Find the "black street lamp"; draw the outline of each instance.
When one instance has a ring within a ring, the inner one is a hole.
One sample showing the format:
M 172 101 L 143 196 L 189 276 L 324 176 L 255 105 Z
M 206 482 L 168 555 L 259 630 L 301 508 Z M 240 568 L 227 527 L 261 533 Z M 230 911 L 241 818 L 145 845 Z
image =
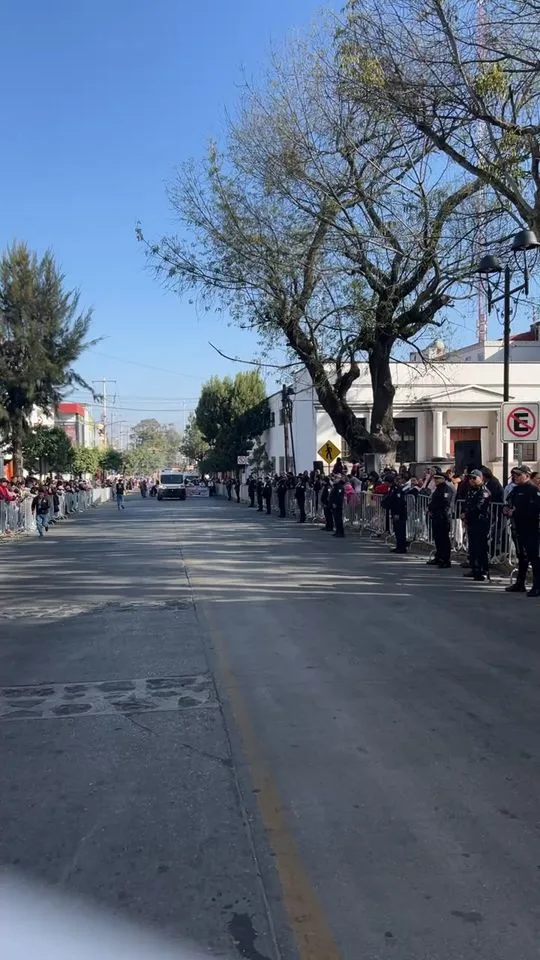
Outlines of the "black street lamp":
M 494 305 L 502 301 L 504 305 L 503 330 L 503 402 L 509 402 L 511 297 L 523 292 L 528 296 L 530 271 L 535 264 L 540 242 L 533 231 L 529 229 L 522 229 L 514 236 L 512 247 L 517 267 L 523 281 L 513 288 L 511 287 L 512 269 L 508 262 L 504 268 L 498 257 L 488 254 L 482 257 L 476 271 L 486 282 L 488 314 Z M 507 443 L 503 443 L 503 483 L 507 483 L 509 460 Z M 495 296 L 493 295 L 500 285 L 501 274 L 504 274 L 503 292 Z M 534 254 L 533 262 L 529 263 L 527 256 L 531 250 Z M 519 254 L 523 254 L 523 259 L 520 263 Z
M 292 386 L 282 385 L 282 406 L 284 433 L 285 470 L 288 471 L 289 467 L 289 429 L 290 431 L 290 439 L 292 451 L 292 463 L 293 473 L 296 474 L 296 470 L 293 429 L 293 402 L 292 397 L 296 394 Z

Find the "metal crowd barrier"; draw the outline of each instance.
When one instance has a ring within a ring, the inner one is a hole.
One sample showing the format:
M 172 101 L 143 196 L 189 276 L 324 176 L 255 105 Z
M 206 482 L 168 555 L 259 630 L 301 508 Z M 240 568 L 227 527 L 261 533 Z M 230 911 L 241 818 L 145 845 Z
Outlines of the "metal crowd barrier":
M 111 488 L 106 487 L 59 494 L 56 510 L 53 496 L 49 497 L 51 521 L 60 520 L 73 515 L 84 512 L 93 506 L 110 500 L 112 495 Z M 8 536 L 18 534 L 33 534 L 36 530 L 35 516 L 32 512 L 32 504 L 33 496 L 28 496 L 19 502 L 14 501 L 9 503 L 0 500 L 0 536 Z
M 383 496 L 363 491 L 353 495 L 344 507 L 344 524 L 351 531 L 386 542 L 394 542 L 391 513 L 382 506 Z M 510 521 L 503 515 L 503 504 L 495 503 L 490 506 L 489 558 L 491 563 L 514 567 L 516 562 L 515 545 L 511 535 Z M 429 495 L 421 494 L 407 497 L 407 539 L 410 544 L 421 544 L 434 548 L 434 541 L 428 511 Z M 454 555 L 466 557 L 468 550 L 466 527 L 462 520 L 463 502 L 455 503 L 451 525 L 451 542 Z M 307 489 L 305 507 L 307 519 L 313 522 L 319 522 L 324 518 L 319 499 L 313 490 Z M 298 518 L 298 510 L 293 489 L 287 491 L 286 510 L 288 517 Z M 240 487 L 240 501 L 247 504 L 249 500 L 246 484 Z M 279 514 L 277 491 L 273 489 L 272 508 L 274 513 Z M 227 496 L 225 485 L 217 485 L 217 493 L 221 496 Z M 233 490 L 232 498 L 237 499 Z
M 383 496 L 364 492 L 356 495 L 354 502 L 346 505 L 344 513 L 346 525 L 376 539 L 393 540 L 392 522 L 390 512 L 382 507 Z M 490 507 L 488 550 L 490 562 L 511 565 L 515 564 L 515 545 L 511 535 L 510 521 L 503 515 L 503 503 L 492 503 Z M 407 499 L 407 539 L 410 544 L 418 543 L 434 547 L 434 540 L 428 510 L 429 497 L 421 494 L 416 499 L 410 495 Z M 454 507 L 451 524 L 451 538 L 452 550 L 455 555 L 467 557 L 468 549 L 466 526 L 462 519 L 463 501 L 458 501 Z

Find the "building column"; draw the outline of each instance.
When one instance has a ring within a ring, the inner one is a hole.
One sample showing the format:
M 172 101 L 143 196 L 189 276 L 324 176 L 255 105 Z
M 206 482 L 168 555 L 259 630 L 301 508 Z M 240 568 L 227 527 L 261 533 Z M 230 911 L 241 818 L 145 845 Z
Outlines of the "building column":
M 433 425 L 432 448 L 432 456 L 442 458 L 445 456 L 444 445 L 445 433 L 443 421 L 443 410 L 433 410 Z
M 416 419 L 416 461 L 420 462 L 425 461 L 428 457 L 428 438 L 427 434 L 429 427 L 429 419 L 426 413 L 422 412 L 418 412 Z

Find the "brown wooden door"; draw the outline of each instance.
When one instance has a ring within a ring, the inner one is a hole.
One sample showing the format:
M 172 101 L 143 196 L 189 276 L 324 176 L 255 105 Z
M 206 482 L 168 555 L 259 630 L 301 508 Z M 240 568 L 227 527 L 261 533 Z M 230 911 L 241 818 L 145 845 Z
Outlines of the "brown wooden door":
M 450 427 L 450 454 L 453 458 L 455 454 L 455 443 L 458 441 L 481 441 L 481 427 Z

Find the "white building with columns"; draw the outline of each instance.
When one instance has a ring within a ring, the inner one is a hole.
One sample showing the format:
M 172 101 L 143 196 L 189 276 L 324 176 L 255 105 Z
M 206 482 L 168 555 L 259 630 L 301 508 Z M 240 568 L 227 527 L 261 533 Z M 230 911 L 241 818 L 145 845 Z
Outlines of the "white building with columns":
M 502 341 L 487 341 L 447 353 L 441 343 L 432 349 L 429 363 L 413 353 L 407 362 L 392 362 L 392 376 L 396 391 L 394 405 L 395 424 L 400 438 L 398 445 L 398 461 L 407 463 L 454 457 L 456 441 L 467 441 L 480 444 L 481 461 L 500 476 L 502 467 L 502 444 L 500 438 L 499 412 L 503 397 Z M 306 372 L 294 379 L 292 431 L 296 470 L 312 469 L 314 461 L 320 459 L 317 451 L 330 439 L 347 458 L 348 451 L 326 412 L 322 408 Z M 535 323 L 529 332 L 512 337 L 510 353 L 510 399 L 519 403 L 540 401 L 540 323 Z M 271 425 L 261 438 L 276 471 L 281 472 L 285 467 L 285 443 L 280 391 L 269 398 Z M 372 391 L 367 365 L 362 365 L 360 378 L 353 384 L 347 398 L 357 417 L 369 424 L 372 401 Z M 538 444 L 524 442 L 519 449 L 517 444 L 510 445 L 509 462 L 527 462 L 536 470 L 540 453 Z

